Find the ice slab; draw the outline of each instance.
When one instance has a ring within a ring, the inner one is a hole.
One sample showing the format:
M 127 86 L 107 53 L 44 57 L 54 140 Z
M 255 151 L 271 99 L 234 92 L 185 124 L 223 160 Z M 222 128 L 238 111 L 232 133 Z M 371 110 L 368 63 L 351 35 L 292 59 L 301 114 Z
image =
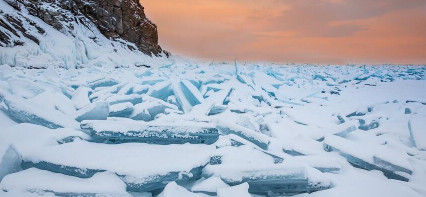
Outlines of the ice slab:
M 217 189 L 217 196 L 220 197 L 232 197 L 236 196 L 241 197 L 253 197 L 249 194 L 248 189 L 249 191 L 249 184 L 247 183 L 242 183 L 242 184 L 231 187 L 221 188 Z
M 227 184 L 218 177 L 213 176 L 206 179 L 203 178 L 198 181 L 191 187 L 191 191 L 195 192 L 199 192 L 204 193 L 211 195 L 215 195 L 217 191 L 217 189 L 222 188 L 226 188 L 230 186 Z
M 113 143 L 136 142 L 140 142 L 158 144 L 182 144 L 186 143 L 199 144 L 211 144 L 218 140 L 219 134 L 218 130 L 212 124 L 202 123 L 175 123 L 171 124 L 159 123 L 149 123 L 129 120 L 125 121 L 114 121 L 109 120 L 105 121 L 83 121 L 80 127 L 88 132 L 96 142 L 102 142 L 107 141 Z
M 196 194 L 189 191 L 183 187 L 178 185 L 176 182 L 171 182 L 169 183 L 168 183 L 162 192 L 162 193 L 159 194 L 158 197 L 202 197 L 198 194 Z
M 227 107 L 224 105 L 213 105 L 207 115 L 209 116 L 216 115 L 222 113 L 227 110 Z
M 6 176 L 0 184 L 0 188 L 5 191 L 12 191 L 16 190 L 34 192 L 51 192 L 58 196 L 132 196 L 126 192 L 126 186 L 122 180 L 114 174 L 110 173 L 99 173 L 90 178 L 84 179 L 51 172 L 37 169 L 35 168 L 32 168 L 22 171 Z
M 407 159 L 406 154 L 396 151 L 389 150 L 379 146 L 375 145 L 361 144 L 336 136 L 330 136 L 325 137 L 324 144 L 324 149 L 327 151 L 334 151 L 338 152 L 350 163 L 355 167 L 367 170 L 377 170 L 382 171 L 384 175 L 388 178 L 393 179 L 404 181 L 408 181 L 410 176 L 408 176 L 412 174 L 412 168 Z
M 265 150 L 267 150 L 270 143 L 270 142 L 267 136 L 250 129 L 244 127 L 233 123 L 221 122 L 218 126 L 219 130 L 224 134 L 234 134 L 252 143 Z
M 14 99 L 10 99 L 3 101 L 7 107 L 7 111 L 5 111 L 10 118 L 19 123 L 29 123 L 41 125 L 50 128 L 60 128 L 65 127 L 76 128 L 78 127 L 78 123 L 70 117 L 59 111 L 54 109 L 46 108 L 40 108 L 32 103 L 28 100 L 25 100 L 17 98 L 12 98 Z
M 307 167 L 289 167 L 278 165 L 273 166 L 259 166 L 255 168 L 248 169 L 235 167 L 231 168 L 223 168 L 217 171 L 210 168 L 205 168 L 204 172 L 208 174 L 212 173 L 213 174 L 220 177 L 223 181 L 232 186 L 238 185 L 245 182 L 249 183 L 249 187 L 248 191 L 251 193 L 263 195 L 293 195 L 303 193 L 309 193 L 330 188 L 331 186 L 330 180 L 324 176 L 321 172 L 315 169 Z
M 89 94 L 91 91 L 91 89 L 86 87 L 80 87 L 76 89 L 71 99 L 76 109 L 80 109 L 90 104 L 91 103 L 89 99 Z
M 95 89 L 99 87 L 106 87 L 113 86 L 119 84 L 119 82 L 117 80 L 109 78 L 103 78 L 96 80 L 89 83 L 88 86 L 90 86 L 91 89 Z
M 269 164 L 276 164 L 281 163 L 285 160 L 283 158 L 273 154 L 265 151 L 261 149 L 260 150 L 250 146 L 246 145 L 242 145 L 238 147 L 228 146 L 218 148 L 216 153 L 210 158 L 210 165 L 228 164 L 232 163 L 244 165 L 247 163 L 251 165 L 258 164 L 258 165 Z
M 409 129 L 412 137 L 414 141 L 416 147 L 421 150 L 426 150 L 426 116 L 419 115 L 415 115 L 414 117 L 413 115 L 409 122 Z
M 129 102 L 124 102 L 126 103 L 120 103 L 109 106 L 109 117 L 128 117 L 132 114 L 133 110 L 133 104 Z
M 84 120 L 106 120 L 109 115 L 109 107 L 108 103 L 104 102 L 95 102 L 77 111 L 78 116 L 77 114 L 76 120 L 80 122 Z
M 138 94 L 120 95 L 116 94 L 109 97 L 105 100 L 111 105 L 122 103 L 130 102 L 131 103 L 134 105 L 142 102 L 142 96 Z
M 0 182 L 2 181 L 3 177 L 4 177 L 9 174 L 20 171 L 21 170 L 21 166 L 20 165 L 22 161 L 21 157 L 19 154 L 11 144 L 3 155 L 0 161 Z
M 144 96 L 141 103 L 135 105 L 134 108 L 133 112 L 130 117 L 131 119 L 148 121 L 153 120 L 158 114 L 162 114 L 165 113 L 166 109 L 170 109 L 177 110 L 177 106 L 149 96 Z
M 147 91 L 147 95 L 166 101 L 167 98 L 173 94 L 172 85 L 170 81 L 165 81 L 157 83 L 156 84 L 150 87 L 148 93 Z
M 93 143 L 82 141 L 78 141 L 64 144 L 45 147 L 32 152 L 30 151 L 21 153 L 23 160 L 23 167 L 28 169 L 32 167 L 77 177 L 86 178 L 94 175 L 99 172 L 107 171 L 112 173 L 116 173 L 127 185 L 127 190 L 140 192 L 151 191 L 162 188 L 170 181 L 187 182 L 187 181 L 199 179 L 201 175 L 202 168 L 209 160 L 211 153 L 214 149 L 212 146 L 187 144 L 183 145 L 170 145 L 166 146 L 135 143 L 110 145 Z

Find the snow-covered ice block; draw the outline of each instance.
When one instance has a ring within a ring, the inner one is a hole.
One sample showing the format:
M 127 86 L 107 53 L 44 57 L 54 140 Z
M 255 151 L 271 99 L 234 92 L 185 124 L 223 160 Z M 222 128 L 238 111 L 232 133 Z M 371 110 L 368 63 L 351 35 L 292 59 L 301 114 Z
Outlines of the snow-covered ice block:
M 227 107 L 224 105 L 213 105 L 207 115 L 209 116 L 216 115 L 222 113 L 227 110 Z
M 22 161 L 21 157 L 19 154 L 12 145 L 9 147 L 1 158 L 0 163 L 0 181 L 7 175 L 21 170 L 21 166 L 20 166 Z
M 172 85 L 170 81 L 162 81 L 164 82 L 160 82 L 150 87 L 148 93 L 147 91 L 147 95 L 149 95 L 155 98 L 156 98 L 160 99 L 164 101 L 170 96 L 174 93 L 173 92 L 171 85 Z
M 105 172 L 96 174 L 93 177 L 85 179 L 60 174 L 34 168 L 31 168 L 26 170 L 11 174 L 5 177 L 0 184 L 0 188 L 5 191 L 12 191 L 16 190 L 34 192 L 51 192 L 58 196 L 128 196 L 132 196 L 126 192 L 126 185 L 121 179 L 114 174 Z
M 91 103 L 89 99 L 89 94 L 91 91 L 91 89 L 86 87 L 79 87 L 74 93 L 71 99 L 76 109 L 80 109 L 90 104 Z
M 131 120 L 125 121 L 114 121 L 109 120 L 105 121 L 82 121 L 81 128 L 88 131 L 94 140 L 100 142 L 108 141 L 112 143 L 137 142 L 160 144 L 182 144 L 186 143 L 199 144 L 211 144 L 218 140 L 219 134 L 218 130 L 212 124 L 202 123 L 175 123 L 171 124 L 149 123 Z
M 234 134 L 252 143 L 265 150 L 267 150 L 270 143 L 270 142 L 267 136 L 250 129 L 244 127 L 233 123 L 221 122 L 218 126 L 219 130 L 224 134 Z
M 162 193 L 159 194 L 158 197 L 201 197 L 199 194 L 193 193 L 189 191 L 183 187 L 178 185 L 175 181 L 168 183 L 162 192 Z
M 216 169 L 207 168 L 203 171 L 208 174 L 212 173 L 216 176 L 219 176 L 223 181 L 232 186 L 238 185 L 245 182 L 249 183 L 249 189 L 247 190 L 251 193 L 265 195 L 293 195 L 301 193 L 309 193 L 330 188 L 331 186 L 330 180 L 323 175 L 320 171 L 309 167 L 296 167 L 292 166 L 290 167 L 278 165 L 272 166 L 262 166 L 254 167 L 250 169 L 234 167 L 230 168 L 221 168 L 220 170 Z
M 174 105 L 152 97 L 147 96 L 143 97 L 143 101 L 140 103 L 135 105 L 134 108 L 133 112 L 130 117 L 131 119 L 148 121 L 152 120 L 159 114 L 165 113 L 166 108 L 167 109 L 171 109 L 175 110 L 179 109 Z
M 191 188 L 191 191 L 203 193 L 211 195 L 215 195 L 217 191 L 217 189 L 222 188 L 226 188 L 230 186 L 223 181 L 223 180 L 218 177 L 214 176 L 213 176 L 206 179 L 202 178 L 195 183 Z
M 181 81 L 181 87 L 184 94 L 189 103 L 193 106 L 200 104 L 205 100 L 197 88 L 190 82 L 186 80 L 183 81 Z
M 84 178 L 90 177 L 93 172 L 101 172 L 106 171 L 117 174 L 127 185 L 127 190 L 140 192 L 151 191 L 162 188 L 169 182 L 174 181 L 181 183 L 185 183 L 189 181 L 199 179 L 202 172 L 202 168 L 209 160 L 211 153 L 215 150 L 213 146 L 184 144 L 185 145 L 153 145 L 137 143 L 121 144 L 109 145 L 111 144 L 100 144 L 83 141 L 74 142 L 58 145 L 48 146 L 37 150 L 21 153 L 24 163 L 23 167 L 28 169 L 32 167 L 73 176 Z M 63 169 L 74 169 L 67 171 Z
M 66 138 L 70 138 L 74 137 L 87 140 L 88 136 L 82 132 L 78 130 L 70 129 L 66 128 L 56 129 L 50 129 L 42 126 L 31 124 L 26 123 L 22 123 L 11 127 L 7 129 L 0 132 L 0 179 L 4 176 L 11 173 L 21 170 L 21 165 L 23 160 L 21 155 L 30 152 L 35 151 L 42 147 L 52 145 L 58 144 Z
M 117 80 L 109 78 L 103 78 L 101 79 L 100 79 L 93 81 L 88 84 L 88 87 L 89 85 L 91 89 L 95 89 L 99 87 L 106 87 L 113 86 L 119 84 L 119 82 Z
M 251 197 L 251 196 L 248 191 L 249 189 L 249 184 L 247 183 L 242 183 L 242 184 L 229 187 L 221 188 L 217 189 L 217 196 L 220 197 L 235 197 L 233 196 L 242 197 Z
M 134 105 L 142 102 L 142 96 L 137 94 L 123 95 L 118 95 L 116 94 L 109 97 L 105 100 L 111 105 L 122 103 L 130 102 L 131 103 Z
M 77 111 L 78 116 L 77 114 L 76 120 L 80 122 L 84 120 L 106 120 L 109 114 L 109 107 L 108 103 L 104 102 L 95 102 Z
M 132 114 L 133 110 L 133 104 L 129 102 L 124 102 L 126 103 L 120 103 L 109 106 L 109 117 L 128 117 Z
M 70 117 L 59 111 L 54 109 L 41 108 L 35 105 L 29 101 L 17 98 L 5 100 L 4 101 L 7 107 L 7 111 L 5 111 L 10 118 L 19 123 L 29 123 L 41 125 L 50 128 L 60 128 L 65 127 L 76 128 L 78 127 L 78 123 Z
M 164 187 L 167 183 L 171 182 L 175 182 L 184 184 L 201 178 L 203 166 L 198 167 L 194 168 L 189 171 L 180 171 L 170 172 L 166 174 L 162 175 L 150 176 L 152 177 L 142 179 L 130 176 L 120 176 L 124 182 L 126 182 L 127 186 L 127 190 L 132 191 L 142 192 L 155 191 Z
M 416 147 L 421 150 L 426 150 L 426 116 L 416 115 L 414 117 L 413 115 L 409 122 L 409 129 L 414 142 Z
M 378 145 L 360 144 L 337 136 L 330 136 L 325 137 L 324 144 L 324 149 L 327 151 L 334 151 L 338 152 L 350 163 L 355 167 L 368 170 L 377 170 L 382 171 L 387 178 L 400 180 L 403 181 L 408 181 L 410 176 L 408 176 L 412 174 L 412 168 L 410 164 L 407 160 L 407 156 L 405 153 L 394 150 L 389 150 L 382 147 Z

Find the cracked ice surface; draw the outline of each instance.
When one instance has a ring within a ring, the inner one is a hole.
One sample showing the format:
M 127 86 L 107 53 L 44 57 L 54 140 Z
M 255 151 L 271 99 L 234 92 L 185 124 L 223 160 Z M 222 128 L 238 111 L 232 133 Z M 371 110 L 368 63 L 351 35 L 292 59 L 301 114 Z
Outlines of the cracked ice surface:
M 62 195 L 161 196 L 230 196 L 239 194 L 243 196 L 272 196 L 289 195 L 312 196 L 426 196 L 426 66 L 331 66 L 260 64 L 252 63 L 191 61 L 174 57 L 173 64 L 148 68 L 128 68 L 96 67 L 67 70 L 53 67 L 43 70 L 29 70 L 1 65 L 0 73 L 0 196 Z

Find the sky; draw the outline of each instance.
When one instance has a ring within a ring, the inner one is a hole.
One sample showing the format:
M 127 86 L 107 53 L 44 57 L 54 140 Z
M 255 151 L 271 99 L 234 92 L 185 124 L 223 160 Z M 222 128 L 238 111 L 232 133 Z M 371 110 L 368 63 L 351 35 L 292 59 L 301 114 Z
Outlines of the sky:
M 332 64 L 361 63 L 377 64 L 381 63 L 402 64 L 426 64 L 426 0 L 140 0 L 149 19 L 157 25 L 159 33 L 159 40 L 161 47 L 175 54 L 212 60 L 225 60 L 260 61 Z

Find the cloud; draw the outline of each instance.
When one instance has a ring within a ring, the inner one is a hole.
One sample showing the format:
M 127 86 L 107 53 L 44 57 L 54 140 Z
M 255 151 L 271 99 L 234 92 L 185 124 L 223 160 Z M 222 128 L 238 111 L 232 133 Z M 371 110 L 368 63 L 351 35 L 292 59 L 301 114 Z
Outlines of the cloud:
M 148 17 L 158 26 L 160 43 L 163 47 L 175 53 L 211 59 L 229 59 L 238 58 L 244 60 L 264 60 L 269 61 L 331 63 L 361 62 L 426 63 L 426 1 L 422 0 L 298 0 L 204 0 L 200 1 L 186 0 L 141 0 Z

